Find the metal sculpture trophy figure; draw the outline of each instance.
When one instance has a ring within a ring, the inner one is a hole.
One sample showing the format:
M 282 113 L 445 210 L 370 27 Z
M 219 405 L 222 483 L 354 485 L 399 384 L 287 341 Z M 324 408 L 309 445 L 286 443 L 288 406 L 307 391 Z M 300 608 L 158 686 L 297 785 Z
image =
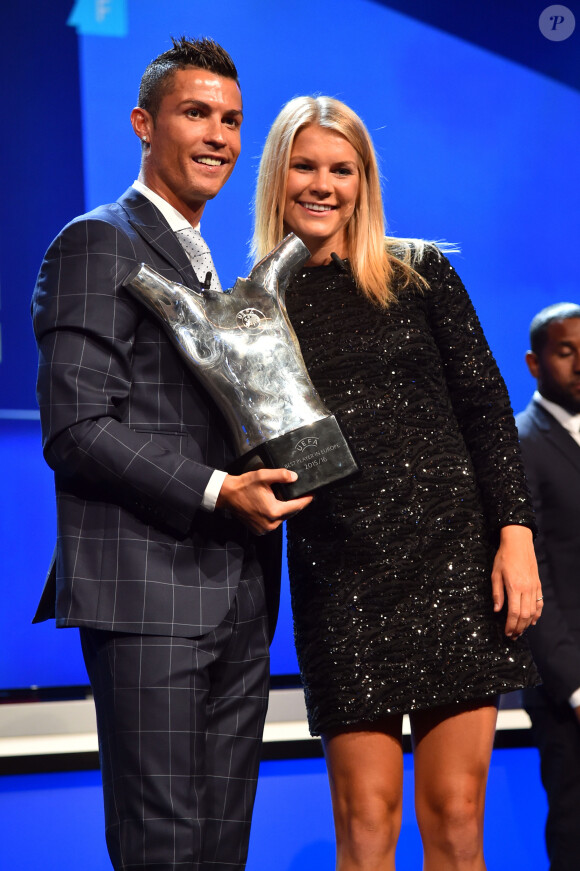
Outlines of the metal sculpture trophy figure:
M 286 312 L 285 291 L 291 273 L 308 259 L 309 251 L 298 237 L 291 234 L 254 267 L 247 278 L 239 278 L 232 289 L 223 293 L 203 289 L 199 292 L 165 279 L 145 264 L 134 269 L 123 284 L 158 317 L 188 364 L 210 393 L 227 420 L 240 458 L 235 471 L 245 471 L 262 466 L 287 468 L 298 473 L 298 481 L 283 488 L 282 498 L 295 498 L 353 474 L 358 467 L 337 421 L 324 405 L 308 376 L 297 339 Z

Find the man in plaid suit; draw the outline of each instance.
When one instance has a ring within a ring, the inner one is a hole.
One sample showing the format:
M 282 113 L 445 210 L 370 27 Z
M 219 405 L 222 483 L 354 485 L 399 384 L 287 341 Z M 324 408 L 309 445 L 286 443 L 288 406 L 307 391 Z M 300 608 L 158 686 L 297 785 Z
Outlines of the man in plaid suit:
M 181 40 L 147 66 L 131 121 L 143 147 L 139 180 L 117 201 L 71 221 L 51 245 L 41 267 L 33 299 L 33 321 L 39 349 L 38 391 L 45 457 L 55 474 L 58 530 L 54 564 L 35 619 L 55 617 L 58 627 L 79 626 L 83 651 L 95 699 L 104 790 L 107 844 L 114 869 L 223 871 L 244 868 L 268 693 L 268 647 L 275 620 L 279 582 L 281 521 L 309 503 L 310 498 L 278 502 L 271 485 L 296 479 L 289 470 L 264 470 L 233 476 L 224 472 L 234 457 L 224 419 L 206 392 L 186 368 L 159 324 L 122 286 L 134 266 L 143 261 L 168 278 L 198 290 L 206 275 L 197 276 L 178 233 L 196 228 L 207 200 L 213 198 L 230 176 L 240 151 L 241 96 L 235 66 L 227 53 L 211 40 Z

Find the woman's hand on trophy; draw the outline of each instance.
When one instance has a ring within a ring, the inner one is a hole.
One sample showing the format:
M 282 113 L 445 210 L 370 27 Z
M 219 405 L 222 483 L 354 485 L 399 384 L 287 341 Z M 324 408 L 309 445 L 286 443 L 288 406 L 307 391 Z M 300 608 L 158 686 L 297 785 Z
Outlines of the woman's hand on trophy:
M 275 492 L 276 485 L 293 483 L 298 477 L 295 472 L 285 469 L 270 469 L 265 468 L 255 471 L 247 472 L 240 475 L 227 475 L 223 482 L 215 507 L 228 510 L 256 535 L 263 535 L 276 529 L 283 521 L 296 514 L 312 502 L 313 496 L 309 495 L 283 502 L 277 498 Z

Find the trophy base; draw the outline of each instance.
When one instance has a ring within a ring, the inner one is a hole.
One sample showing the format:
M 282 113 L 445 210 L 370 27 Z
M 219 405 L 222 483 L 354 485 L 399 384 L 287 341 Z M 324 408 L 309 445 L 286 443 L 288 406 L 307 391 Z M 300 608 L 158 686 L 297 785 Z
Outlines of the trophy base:
M 286 468 L 298 474 L 298 479 L 290 484 L 276 485 L 278 496 L 285 501 L 305 495 L 355 474 L 359 469 L 344 435 L 335 417 L 330 416 L 298 428 L 266 442 L 243 457 L 235 464 L 237 472 L 258 468 L 263 465 L 270 468 Z

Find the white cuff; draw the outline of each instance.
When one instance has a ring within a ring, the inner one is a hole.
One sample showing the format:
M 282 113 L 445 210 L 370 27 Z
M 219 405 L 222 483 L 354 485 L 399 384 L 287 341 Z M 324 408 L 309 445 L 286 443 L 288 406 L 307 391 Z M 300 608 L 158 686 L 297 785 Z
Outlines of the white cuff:
M 569 697 L 569 704 L 574 708 L 580 707 L 580 687 Z
M 224 480 L 226 479 L 227 473 L 215 469 L 210 478 L 203 495 L 201 506 L 203 509 L 209 512 L 213 512 Z

